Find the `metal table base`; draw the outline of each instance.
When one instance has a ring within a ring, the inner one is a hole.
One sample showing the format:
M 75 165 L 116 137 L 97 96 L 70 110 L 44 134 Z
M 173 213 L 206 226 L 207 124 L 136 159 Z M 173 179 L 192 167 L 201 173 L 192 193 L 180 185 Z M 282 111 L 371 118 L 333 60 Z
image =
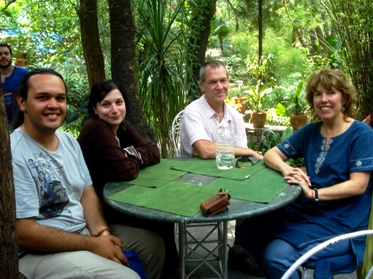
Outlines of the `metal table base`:
M 185 222 L 179 222 L 179 245 L 180 267 L 181 279 L 190 278 L 197 270 L 203 266 L 206 266 L 216 274 L 217 278 L 221 278 L 228 279 L 227 260 L 227 244 L 228 221 L 221 221 L 219 222 L 186 224 Z M 199 228 L 204 227 L 207 229 L 203 231 L 203 235 L 198 237 L 192 232 L 193 228 Z M 186 274 L 186 264 L 189 262 L 193 262 L 198 264 Z M 219 263 L 217 268 L 210 264 L 213 260 Z M 211 238 L 215 233 L 217 238 L 211 239 Z M 199 253 L 202 248 L 203 254 Z

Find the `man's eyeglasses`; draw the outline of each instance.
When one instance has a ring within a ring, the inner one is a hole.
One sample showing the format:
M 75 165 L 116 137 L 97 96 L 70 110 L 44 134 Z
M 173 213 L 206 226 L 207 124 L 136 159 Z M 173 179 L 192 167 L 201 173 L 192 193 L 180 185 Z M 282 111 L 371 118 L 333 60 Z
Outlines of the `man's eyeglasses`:
M 255 158 L 251 158 L 248 156 L 242 156 L 237 158 L 236 165 L 234 165 L 238 168 L 247 168 L 256 164 L 262 160 Z M 248 162 L 251 164 L 249 165 L 240 165 L 240 162 L 246 163 Z

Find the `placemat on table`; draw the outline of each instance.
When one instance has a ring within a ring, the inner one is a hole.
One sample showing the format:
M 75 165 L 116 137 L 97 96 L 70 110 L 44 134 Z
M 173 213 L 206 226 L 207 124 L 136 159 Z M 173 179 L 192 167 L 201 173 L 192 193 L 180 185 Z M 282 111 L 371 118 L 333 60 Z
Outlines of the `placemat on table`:
M 192 217 L 200 211 L 200 204 L 218 192 L 219 188 L 213 187 L 196 186 L 195 184 L 183 183 L 171 181 L 161 187 L 155 188 L 150 188 L 134 185 L 107 198 L 109 199 L 135 205 L 158 210 L 172 213 L 180 215 Z
M 242 181 L 234 181 L 234 184 L 230 179 L 218 178 L 208 186 L 213 186 L 219 188 L 226 189 L 230 189 L 229 193 L 232 198 L 245 200 L 264 203 L 268 203 L 271 201 L 289 185 L 283 178 L 282 174 L 271 169 L 265 168 L 256 173 L 246 180 Z
M 171 169 L 171 166 L 175 164 L 175 159 L 161 159 L 160 163 L 141 169 L 137 178 L 129 182 L 131 184 L 149 187 L 158 187 L 163 185 L 170 181 L 174 180 L 181 176 L 187 172 L 183 171 L 175 170 Z
M 247 175 L 252 175 L 267 167 L 262 160 L 251 167 L 250 162 L 240 162 L 240 166 L 249 166 L 246 168 L 237 168 L 235 167 L 229 170 L 221 170 L 217 168 L 215 159 L 211 159 L 205 160 L 197 157 L 193 157 L 188 160 L 178 161 L 173 161 L 176 163 L 172 165 L 173 169 L 192 173 L 205 175 L 209 176 L 226 178 L 238 180 L 245 180 Z

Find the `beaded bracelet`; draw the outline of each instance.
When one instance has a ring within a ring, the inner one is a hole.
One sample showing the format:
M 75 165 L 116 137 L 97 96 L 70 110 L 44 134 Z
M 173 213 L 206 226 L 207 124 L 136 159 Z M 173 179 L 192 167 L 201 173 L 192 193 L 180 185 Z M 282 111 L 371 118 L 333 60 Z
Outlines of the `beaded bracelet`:
M 111 231 L 109 227 L 103 227 L 102 229 L 95 234 L 91 235 L 94 237 L 97 237 L 101 235 L 102 233 L 106 231 L 110 232 Z

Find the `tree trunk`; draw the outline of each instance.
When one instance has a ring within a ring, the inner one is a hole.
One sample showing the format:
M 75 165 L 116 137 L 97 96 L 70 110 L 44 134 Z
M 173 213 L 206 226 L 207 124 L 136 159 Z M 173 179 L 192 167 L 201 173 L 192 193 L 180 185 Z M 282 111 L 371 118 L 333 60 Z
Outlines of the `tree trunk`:
M 0 82 L 0 161 L 0 262 L 1 260 L 0 268 L 0 278 L 19 278 L 18 265 L 18 251 L 17 240 L 16 225 L 15 202 L 15 196 L 13 184 L 12 170 L 12 166 L 9 135 L 7 119 L 3 94 Z
M 327 56 L 329 51 L 328 49 L 328 45 L 325 39 L 322 29 L 321 30 L 320 26 L 319 26 L 315 28 L 315 32 L 318 40 L 320 44 L 321 49 L 321 53 L 326 56 Z
M 145 139 L 154 144 L 156 143 L 154 135 L 146 121 L 138 96 L 138 87 L 136 81 L 135 42 L 134 43 L 136 31 L 131 2 L 131 0 L 108 0 L 109 4 L 111 39 L 111 66 L 112 78 L 122 86 L 127 96 L 127 119 L 134 125 L 136 129 Z
M 262 0 L 258 0 L 258 65 L 260 65 L 263 53 L 263 46 L 262 48 L 263 42 L 263 24 L 262 20 L 263 20 L 262 10 L 263 2 Z M 263 75 L 259 78 L 262 80 L 263 79 Z
M 263 7 L 263 0 L 258 0 L 258 62 L 258 66 L 259 68 L 262 62 L 263 50 Z M 263 82 L 264 76 L 263 78 L 263 73 L 261 70 L 260 73 L 259 79 Z
M 328 48 L 327 43 L 325 39 L 321 28 L 319 27 L 313 28 L 315 29 L 310 30 L 311 54 L 312 55 L 314 55 L 321 54 L 326 57 L 328 56 Z
M 88 77 L 89 86 L 91 87 L 94 83 L 105 78 L 104 60 L 102 50 L 100 43 L 99 31 L 98 27 L 97 4 L 97 0 L 80 0 L 80 7 L 76 10 L 79 17 L 80 23 L 81 32 L 82 44 Z
M 210 26 L 211 21 L 215 14 L 216 10 L 216 4 L 217 0 L 213 0 L 207 1 L 203 0 L 197 2 L 195 9 L 195 17 L 190 21 L 196 24 L 192 28 L 191 36 L 190 41 L 191 48 L 190 52 L 191 56 L 190 60 L 190 64 L 192 68 L 193 76 L 194 80 L 198 82 L 199 80 L 199 74 L 200 68 L 205 62 L 205 56 L 208 44 L 209 35 L 211 31 Z M 202 16 L 202 22 L 200 19 Z

